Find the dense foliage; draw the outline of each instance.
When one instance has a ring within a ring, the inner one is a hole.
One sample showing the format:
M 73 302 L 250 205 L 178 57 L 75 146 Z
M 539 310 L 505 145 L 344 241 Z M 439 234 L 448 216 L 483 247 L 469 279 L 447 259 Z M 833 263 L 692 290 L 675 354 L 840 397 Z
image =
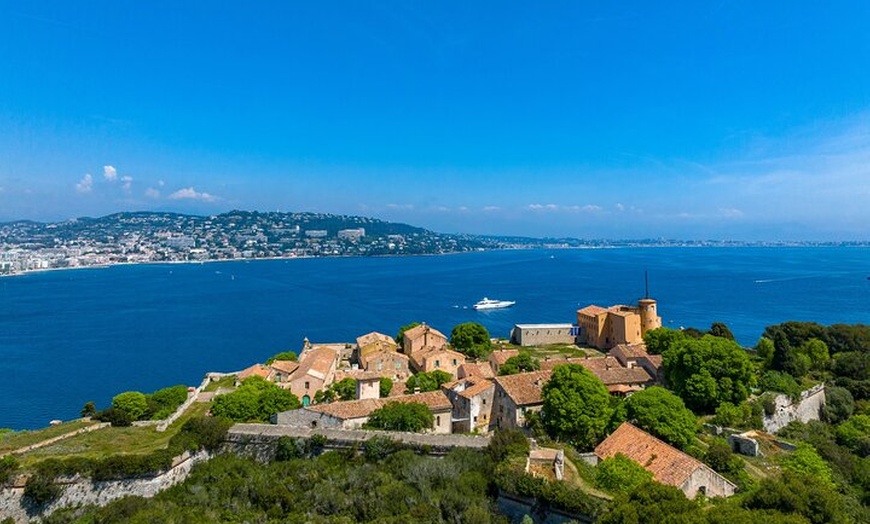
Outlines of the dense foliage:
M 626 413 L 629 420 L 639 427 L 680 449 L 685 449 L 695 437 L 698 427 L 697 420 L 694 414 L 688 409 L 680 398 L 662 387 L 654 386 L 633 394 L 626 401 Z
M 394 384 L 392 379 L 386 377 L 382 377 L 379 382 L 379 395 L 381 398 L 385 398 L 389 396 L 392 390 Z
M 572 444 L 582 450 L 589 450 L 604 438 L 614 412 L 607 389 L 602 382 L 589 371 L 577 364 L 556 366 L 549 381 L 542 388 L 543 407 L 541 415 L 544 426 L 548 434 L 555 438 Z
M 638 486 L 652 481 L 653 475 L 639 464 L 619 453 L 614 456 L 601 461 L 596 468 L 595 482 L 598 487 L 614 493 L 628 493 Z
M 451 374 L 440 370 L 435 370 L 430 372 L 418 373 L 409 377 L 405 384 L 406 393 L 437 391 L 441 385 L 454 379 Z
M 451 345 L 458 351 L 464 354 L 470 358 L 486 358 L 491 351 L 492 346 L 489 334 L 486 328 L 481 324 L 474 322 L 465 322 L 454 327 L 451 333 Z
M 738 404 L 748 397 L 751 388 L 755 382 L 752 364 L 747 354 L 736 342 L 723 338 L 710 335 L 705 335 L 699 339 L 688 337 L 676 338 L 663 353 L 663 366 L 668 387 L 683 399 L 688 407 L 696 412 L 711 413 L 723 402 Z
M 299 359 L 296 353 L 292 351 L 284 351 L 278 353 L 266 360 L 265 365 L 269 365 L 277 361 L 290 361 L 295 362 Z
M 377 429 L 393 431 L 419 432 L 433 427 L 434 416 L 426 405 L 414 402 L 407 402 L 391 401 L 371 413 L 368 420 L 363 427 L 367 429 Z
M 326 390 L 317 391 L 314 397 L 315 403 L 352 400 L 356 399 L 357 389 L 357 380 L 351 377 L 347 377 L 337 382 L 333 382 Z
M 85 522 L 149 524 L 157 522 L 236 523 L 248 522 L 269 523 L 297 522 L 346 524 L 361 523 L 403 524 L 410 522 L 428 524 L 454 523 L 507 524 L 507 520 L 495 513 L 489 498 L 492 465 L 485 454 L 457 449 L 441 459 L 419 456 L 410 451 L 400 451 L 377 458 L 360 455 L 331 452 L 312 458 L 277 461 L 267 465 L 231 455 L 223 455 L 196 467 L 186 481 L 149 499 L 134 497 L 118 500 L 103 508 L 89 508 L 80 517 Z M 44 522 L 48 524 L 69 523 L 75 512 L 71 510 L 53 515 Z
M 526 372 L 536 371 L 540 369 L 540 364 L 539 360 L 535 358 L 527 351 L 520 351 L 518 355 L 508 358 L 505 362 L 499 369 L 499 375 L 511 375 Z
M 270 382 L 258 376 L 248 377 L 234 392 L 215 397 L 211 410 L 212 414 L 237 422 L 268 422 L 272 415 L 282 411 L 299 408 L 301 405 L 298 399 L 289 390 L 285 390 Z

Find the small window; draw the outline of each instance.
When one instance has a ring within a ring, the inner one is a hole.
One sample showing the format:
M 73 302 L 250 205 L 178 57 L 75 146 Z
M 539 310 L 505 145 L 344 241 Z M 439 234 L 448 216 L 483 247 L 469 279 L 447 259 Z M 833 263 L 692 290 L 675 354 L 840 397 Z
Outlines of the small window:
M 455 366 L 459 363 L 458 362 L 457 359 L 453 359 L 452 363 L 454 367 Z
M 473 419 L 474 423 L 477 423 L 478 419 L 477 415 L 476 417 L 475 415 Z
M 483 398 L 482 400 L 482 404 L 485 405 L 487 404 L 487 402 L 486 398 Z
M 436 425 L 440 426 L 440 416 L 437 416 L 436 419 Z
M 304 384 L 304 387 L 306 390 L 310 388 L 310 384 L 307 380 Z
M 317 427 L 317 422 L 316 420 L 312 420 L 311 423 L 311 427 L 312 429 Z
M 438 360 L 435 361 L 435 366 L 436 368 L 440 367 L 440 361 Z

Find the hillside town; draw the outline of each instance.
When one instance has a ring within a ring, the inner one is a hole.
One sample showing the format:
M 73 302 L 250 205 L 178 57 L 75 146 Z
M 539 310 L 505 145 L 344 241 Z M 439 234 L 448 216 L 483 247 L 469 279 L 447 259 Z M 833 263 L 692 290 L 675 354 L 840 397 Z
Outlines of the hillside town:
M 295 213 L 233 211 L 206 217 L 171 213 L 143 212 L 125 212 L 98 218 L 79 218 L 57 223 L 22 221 L 0 224 L 0 275 L 42 270 L 158 262 L 202 262 L 206 261 L 335 256 L 360 256 L 455 253 L 496 247 L 494 242 L 462 235 L 446 235 L 411 226 L 362 217 L 316 213 Z
M 275 426 L 305 430 L 356 430 L 364 428 L 374 412 L 393 402 L 422 404 L 431 412 L 433 423 L 427 432 L 435 434 L 464 434 L 487 435 L 499 430 L 519 430 L 531 435 L 529 419 L 538 415 L 543 407 L 542 390 L 557 367 L 569 364 L 581 365 L 599 380 L 613 397 L 626 397 L 650 387 L 664 384 L 661 356 L 647 353 L 642 335 L 663 325 L 655 301 L 647 296 L 634 306 L 618 305 L 607 307 L 591 305 L 576 311 L 576 323 L 556 324 L 518 324 L 513 328 L 510 340 L 492 339 L 494 350 L 484 359 L 472 359 L 452 347 L 446 334 L 423 322 L 401 333 L 401 343 L 389 335 L 375 332 L 364 334 L 349 343 L 313 343 L 306 339 L 296 361 L 277 360 L 269 364 L 255 364 L 236 374 L 237 385 L 256 375 L 293 393 L 301 402 L 301 408 L 275 413 L 270 419 Z M 736 485 L 700 461 L 626 421 L 584 458 L 591 465 L 620 453 L 650 471 L 656 481 L 680 488 L 690 499 L 700 493 L 717 498 L 735 494 Z M 528 348 L 561 346 L 584 347 L 585 356 L 544 356 L 539 362 L 539 370 L 504 375 L 504 365 Z M 411 376 L 435 371 L 447 373 L 450 378 L 432 392 L 405 386 Z M 317 402 L 330 386 L 349 379 L 355 384 L 354 399 Z M 559 470 L 559 450 L 534 449 L 529 460 Z M 381 384 L 385 378 L 391 387 L 385 396 Z

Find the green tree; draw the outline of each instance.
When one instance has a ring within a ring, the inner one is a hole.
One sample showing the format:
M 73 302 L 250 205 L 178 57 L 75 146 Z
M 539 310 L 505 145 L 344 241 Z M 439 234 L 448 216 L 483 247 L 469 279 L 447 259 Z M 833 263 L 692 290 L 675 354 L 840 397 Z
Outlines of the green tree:
M 811 444 L 803 443 L 798 443 L 797 449 L 790 454 L 783 457 L 780 462 L 784 470 L 791 471 L 806 476 L 810 476 L 820 480 L 833 487 L 832 478 L 832 472 L 830 467 L 822 458 Z
M 80 414 L 83 418 L 95 416 L 97 412 L 94 401 L 89 401 L 84 404 Z
M 122 413 L 131 420 L 139 420 L 148 412 L 148 403 L 146 397 L 143 393 L 136 391 L 129 391 L 116 395 L 112 400 L 112 408 Z
M 420 322 L 412 322 L 408 324 L 400 327 L 400 328 L 395 339 L 397 343 L 400 347 L 403 345 L 404 333 L 409 330 L 420 325 Z
M 367 429 L 377 429 L 393 431 L 419 432 L 433 427 L 434 418 L 428 407 L 421 403 L 392 401 L 372 412 L 368 420 L 363 427 Z
M 800 345 L 799 352 L 804 355 L 806 355 L 811 363 L 811 369 L 823 370 L 828 367 L 830 360 L 829 348 L 825 342 L 816 338 L 813 338 Z
M 270 365 L 276 361 L 290 361 L 294 362 L 298 361 L 298 357 L 296 353 L 292 351 L 284 351 L 276 354 L 266 360 L 265 365 Z
M 773 358 L 775 350 L 773 341 L 770 339 L 765 337 L 761 337 L 756 344 L 755 349 L 758 356 L 761 359 L 763 368 L 770 368 Z
M 758 489 L 748 495 L 744 502 L 745 507 L 751 509 L 771 509 L 787 514 L 796 514 L 804 517 L 814 524 L 831 523 L 836 524 L 850 522 L 845 510 L 842 499 L 829 482 L 813 476 L 786 470 L 780 477 L 763 479 L 760 483 Z
M 499 375 L 511 375 L 526 372 L 536 371 L 540 369 L 540 363 L 538 359 L 532 357 L 530 353 L 526 351 L 522 351 L 518 355 L 508 358 L 505 362 L 499 369 Z
M 439 370 L 433 370 L 435 371 L 419 373 L 411 376 L 405 383 L 406 389 L 406 393 L 414 393 L 418 388 L 420 392 L 437 391 L 441 385 L 454 379 L 449 373 Z
M 619 453 L 614 456 L 605 459 L 596 466 L 595 484 L 600 488 L 615 493 L 628 493 L 643 484 L 651 482 L 653 478 L 653 474 L 623 454 Z
M 837 442 L 863 457 L 870 455 L 870 415 L 859 414 L 851 417 L 836 428 L 835 432 Z
M 835 425 L 840 423 L 851 417 L 855 409 L 855 404 L 853 396 L 847 389 L 840 387 L 832 386 L 825 389 L 826 402 L 821 409 L 821 415 L 824 420 L 829 423 Z
M 727 441 L 721 438 L 716 438 L 709 446 L 704 455 L 704 462 L 717 472 L 727 475 L 735 475 L 743 469 L 743 461 L 735 455 Z
M 649 354 L 662 354 L 668 349 L 686 338 L 683 332 L 665 327 L 661 327 L 646 332 L 643 337 L 647 350 Z
M 731 340 L 736 340 L 733 334 L 726 324 L 719 322 L 714 322 L 708 332 L 710 335 Z
M 268 422 L 273 414 L 287 410 L 299 408 L 301 404 L 295 395 L 260 377 L 254 376 L 246 379 L 234 392 L 215 397 L 211 410 L 213 415 L 223 417 L 235 422 Z
M 491 342 L 489 334 L 486 328 L 481 324 L 474 322 L 465 322 L 454 327 L 451 333 L 451 345 L 458 351 L 471 358 L 486 358 L 491 351 Z
M 499 463 L 509 457 L 527 457 L 530 447 L 529 439 L 519 429 L 496 429 L 491 438 L 486 450 L 487 455 L 491 458 L 494 463 Z
M 391 392 L 393 387 L 393 380 L 387 377 L 382 377 L 379 382 L 379 395 L 381 398 L 385 398 L 389 396 Z
M 798 399 L 802 389 L 793 376 L 784 372 L 772 370 L 764 372 L 759 383 L 760 389 L 765 392 L 776 392 L 783 393 L 789 396 L 793 399 Z
M 583 450 L 591 449 L 604 437 L 614 411 L 610 403 L 610 396 L 604 384 L 588 370 L 577 364 L 556 366 L 549 381 L 543 386 L 542 393 L 543 402 L 542 417 L 545 430 L 554 438 L 568 442 Z
M 653 386 L 630 396 L 626 401 L 627 417 L 635 422 L 637 426 L 680 449 L 684 449 L 694 440 L 697 429 L 697 418 L 685 405 L 681 398 L 660 386 Z
M 651 482 L 637 487 L 627 495 L 618 496 L 611 504 L 608 511 L 599 520 L 599 524 L 655 524 L 670 523 L 691 524 L 703 522 L 699 505 L 687 499 L 682 491 L 674 487 Z
M 699 339 L 685 338 L 672 345 L 663 355 L 663 366 L 667 383 L 670 389 L 682 398 L 688 407 L 694 411 L 708 413 L 714 411 L 717 406 L 723 402 L 738 404 L 746 399 L 755 380 L 752 365 L 747 354 L 736 342 L 722 338 L 706 335 Z

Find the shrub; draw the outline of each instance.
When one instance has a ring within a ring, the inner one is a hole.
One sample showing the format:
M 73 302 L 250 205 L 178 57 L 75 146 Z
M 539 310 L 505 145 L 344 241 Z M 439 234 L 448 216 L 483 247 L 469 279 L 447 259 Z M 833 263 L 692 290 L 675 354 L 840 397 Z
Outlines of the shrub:
M 45 474 L 37 473 L 29 478 L 24 488 L 23 496 L 26 501 L 34 506 L 39 507 L 57 499 L 62 494 L 62 488 L 54 482 L 54 477 Z
M 367 429 L 379 429 L 393 431 L 402 431 L 419 432 L 433 427 L 434 418 L 428 407 L 421 403 L 392 401 L 373 411 L 363 427 Z
M 130 426 L 133 420 L 123 411 L 112 408 L 108 408 L 108 409 L 95 413 L 93 418 L 102 422 L 107 422 L 116 427 L 123 427 Z
M 265 365 L 270 365 L 276 361 L 291 361 L 295 362 L 299 359 L 296 353 L 292 351 L 283 351 L 285 352 L 280 352 L 266 360 Z
M 838 424 L 848 419 L 854 413 L 855 405 L 854 398 L 847 388 L 833 386 L 835 387 L 827 387 L 825 392 L 826 396 L 826 403 L 822 406 L 821 413 L 822 419 L 833 425 Z
M 8 455 L 0 458 L 0 484 L 6 483 L 11 477 L 18 467 L 18 462 L 16 458 L 12 455 Z
M 379 395 L 381 398 L 385 398 L 389 396 L 391 392 L 393 387 L 393 380 L 387 377 L 381 377 L 379 384 Z
M 621 453 L 600 462 L 596 468 L 596 485 L 601 488 L 611 492 L 626 493 L 645 483 L 652 481 L 653 477 L 652 473 Z
M 277 442 L 275 460 L 278 461 L 286 461 L 301 458 L 305 456 L 305 446 L 304 442 L 298 439 L 287 436 L 281 436 Z
M 112 408 L 125 414 L 132 421 L 140 420 L 148 411 L 148 404 L 146 396 L 142 393 L 137 391 L 129 391 L 116 395 L 112 400 Z
M 367 460 L 372 461 L 382 460 L 383 459 L 399 450 L 401 446 L 397 441 L 385 436 L 375 436 L 370 438 L 365 442 L 364 449 L 364 455 Z
M 179 408 L 188 398 L 188 391 L 187 386 L 181 385 L 177 385 L 156 391 L 148 397 L 150 417 L 153 420 L 163 420 L 169 416 Z
M 493 434 L 487 447 L 486 452 L 494 463 L 503 462 L 506 458 L 514 456 L 520 456 L 524 457 L 528 455 L 530 449 L 530 445 L 529 441 L 521 431 L 516 429 L 497 429 Z

